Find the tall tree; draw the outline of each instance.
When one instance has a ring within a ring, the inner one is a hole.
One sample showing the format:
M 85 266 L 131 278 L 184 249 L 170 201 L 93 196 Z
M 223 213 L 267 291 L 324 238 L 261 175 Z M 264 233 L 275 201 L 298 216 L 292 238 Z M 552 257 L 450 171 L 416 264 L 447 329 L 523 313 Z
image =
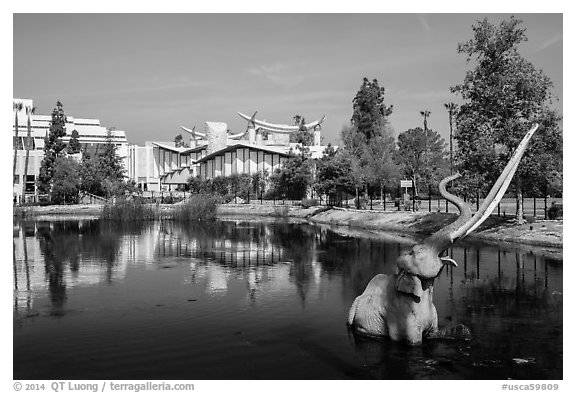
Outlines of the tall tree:
M 356 202 L 359 203 L 360 189 L 367 188 L 369 177 L 367 168 L 368 164 L 367 158 L 365 155 L 366 148 L 368 144 L 365 135 L 357 131 L 355 127 L 351 125 L 345 125 L 341 132 L 341 137 L 344 143 L 344 148 L 339 152 L 343 161 L 347 163 L 351 175 L 350 180 L 356 195 Z
M 363 156 L 367 162 L 367 166 L 369 182 L 379 187 L 381 204 L 384 202 L 384 190 L 385 186 L 391 186 L 399 181 L 400 175 L 400 168 L 394 159 L 395 153 L 395 139 L 391 136 L 379 136 L 372 139 L 371 143 L 365 146 Z
M 13 102 L 13 109 L 15 113 L 15 118 L 14 123 L 15 125 L 13 141 L 14 154 L 13 161 L 13 185 L 14 185 L 16 177 L 17 155 L 18 150 L 19 146 L 19 130 L 18 117 L 18 113 L 22 110 L 23 106 L 22 102 Z
M 397 161 L 402 167 L 405 176 L 412 179 L 416 188 L 416 192 L 428 191 L 427 185 L 438 183 L 441 179 L 448 171 L 448 163 L 446 159 L 445 146 L 445 142 L 438 133 L 433 130 L 428 130 L 428 153 L 425 155 L 426 134 L 422 128 L 418 127 L 399 134 L 398 139 Z
M 516 197 L 517 223 L 524 223 L 522 200 L 523 188 L 530 184 L 546 182 L 552 171 L 558 168 L 562 153 L 562 132 L 559 126 L 561 117 L 549 106 L 552 102 L 552 81 L 540 70 L 536 70 L 534 66 L 519 54 L 518 45 L 527 40 L 524 28 L 520 27 L 521 21 L 512 17 L 496 26 L 484 19 L 473 26 L 473 38 L 458 45 L 458 52 L 467 55 L 467 61 L 475 60 L 475 67 L 466 73 L 463 83 L 450 88 L 464 99 L 456 118 L 458 126 L 456 134 L 461 171 L 468 175 L 479 189 L 486 192 L 485 185 L 491 184 L 499 174 L 523 136 L 533 123 L 539 123 L 541 127 L 534 136 L 521 162 L 513 182 Z
M 370 81 L 365 76 L 360 88 L 353 100 L 353 114 L 351 120 L 351 124 L 356 131 L 363 136 L 367 143 L 373 138 L 381 134 L 387 121 L 388 116 L 392 113 L 392 106 L 386 106 L 384 102 L 384 95 L 385 91 L 384 87 L 379 86 L 377 79 Z
M 427 119 L 430 115 L 432 113 L 428 110 L 423 110 L 425 111 L 420 111 L 421 116 L 423 116 L 424 136 L 425 147 L 424 150 L 424 155 L 425 165 L 428 165 L 428 134 Z
M 359 191 L 362 187 L 367 191 L 369 181 L 374 178 L 374 174 L 378 173 L 382 174 L 386 172 L 386 168 L 375 168 L 373 157 L 375 146 L 370 147 L 372 142 L 379 139 L 378 146 L 384 148 L 383 142 L 389 141 L 392 133 L 388 123 L 388 117 L 392 112 L 392 106 L 387 106 L 384 101 L 385 88 L 379 85 L 377 79 L 370 80 L 364 77 L 360 88 L 353 99 L 353 111 L 350 126 L 344 126 L 341 134 L 344 145 L 343 153 L 349 161 L 355 185 L 357 201 L 359 201 Z M 389 145 L 391 151 L 395 148 L 392 141 Z M 379 159 L 378 163 L 384 163 Z
M 106 142 L 104 145 L 104 152 L 99 158 L 99 164 L 107 196 L 110 196 L 114 194 L 121 193 L 122 187 L 121 187 L 124 182 L 124 169 L 121 158 L 117 153 L 117 148 L 112 136 L 112 129 L 107 130 Z
M 37 184 L 40 193 L 49 193 L 51 188 L 55 162 L 58 157 L 62 155 L 65 145 L 62 141 L 62 137 L 66 135 L 65 127 L 66 119 L 63 108 L 62 103 L 58 100 L 56 107 L 53 111 L 48 135 L 45 139 L 44 152 L 44 157 L 41 163 L 39 178 Z
M 448 112 L 449 116 L 449 140 L 450 162 L 450 173 L 452 176 L 453 170 L 453 119 L 455 115 L 457 110 L 457 106 L 455 103 L 451 102 L 449 103 L 445 103 L 444 106 Z
M 22 188 L 22 195 L 25 195 L 28 171 L 30 150 L 33 144 L 33 141 L 31 135 L 31 117 L 35 112 L 36 108 L 32 106 L 26 106 L 27 120 L 27 135 L 25 145 L 25 149 L 26 153 L 25 157 L 24 174 L 24 178 Z
M 330 143 L 323 152 L 323 156 L 317 161 L 316 177 L 314 187 L 317 194 L 326 195 L 331 203 L 335 203 L 339 192 L 344 191 L 348 193 L 354 189 L 349 157 L 345 154 L 343 148 L 337 151 Z

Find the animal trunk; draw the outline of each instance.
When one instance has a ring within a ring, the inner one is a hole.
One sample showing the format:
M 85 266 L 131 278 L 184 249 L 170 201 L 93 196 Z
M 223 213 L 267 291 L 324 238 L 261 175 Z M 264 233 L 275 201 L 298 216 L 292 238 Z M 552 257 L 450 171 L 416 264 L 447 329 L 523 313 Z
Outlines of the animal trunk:
M 436 248 L 439 254 L 449 247 L 453 242 L 469 234 L 473 231 L 486 220 L 501 200 L 509 185 L 518 167 L 520 161 L 527 147 L 529 140 L 538 128 L 538 124 L 535 124 L 527 133 L 515 151 L 510 160 L 488 194 L 476 213 L 472 216 L 470 206 L 460 198 L 450 193 L 445 189 L 448 182 L 460 177 L 459 173 L 447 177 L 440 182 L 439 189 L 442 196 L 459 208 L 460 217 L 453 223 L 437 232 L 425 240 L 424 243 Z

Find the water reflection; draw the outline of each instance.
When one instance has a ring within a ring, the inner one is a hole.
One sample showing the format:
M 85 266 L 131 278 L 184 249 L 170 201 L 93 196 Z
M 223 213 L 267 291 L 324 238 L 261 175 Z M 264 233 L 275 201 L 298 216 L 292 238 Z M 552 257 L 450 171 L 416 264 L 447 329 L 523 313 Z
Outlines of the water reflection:
M 185 262 L 189 264 L 190 274 L 186 281 L 193 285 L 203 280 L 207 282 L 206 291 L 211 293 L 226 292 L 229 278 L 234 275 L 246 279 L 248 293 L 253 297 L 264 283 L 275 281 L 274 286 L 279 290 L 288 285 L 294 285 L 304 305 L 311 287 L 320 287 L 323 280 L 337 276 L 343 280 L 343 296 L 352 298 L 363 291 L 367 283 L 375 274 L 393 272 L 395 258 L 406 248 L 400 244 L 393 244 L 368 239 L 344 237 L 324 227 L 290 224 L 275 225 L 251 222 L 229 221 L 211 225 L 193 225 L 185 226 L 169 221 L 159 222 L 129 230 L 95 220 L 90 221 L 34 222 L 21 221 L 15 228 L 13 249 L 15 309 L 30 309 L 34 292 L 47 291 L 55 310 L 62 308 L 67 298 L 67 287 L 93 285 L 124 279 L 128 264 L 144 264 L 154 268 L 170 268 Z M 473 243 L 464 243 L 462 247 L 448 249 L 450 256 L 460 262 L 461 268 L 445 269 L 436 284 L 441 293 L 445 292 L 450 303 L 457 298 L 472 307 L 476 303 L 491 304 L 501 299 L 514 298 L 519 305 L 523 299 L 546 304 L 550 301 L 549 272 L 553 272 L 555 277 L 561 277 L 561 263 L 537 255 L 488 247 L 481 248 Z M 562 291 L 562 280 L 556 280 L 553 288 L 558 298 Z M 43 261 L 43 270 L 39 270 L 39 260 Z
M 219 368 L 226 366 L 226 357 L 204 354 L 221 345 L 223 352 L 238 346 L 239 332 L 252 332 L 256 337 L 242 341 L 242 351 L 250 351 L 252 344 L 263 362 L 278 361 L 278 352 L 289 365 L 279 377 L 323 378 L 340 375 L 327 364 L 320 365 L 323 359 L 342 366 L 342 377 L 375 378 L 562 378 L 562 262 L 519 249 L 505 249 L 465 241 L 447 252 L 461 267 L 445 269 L 435 283 L 434 296 L 441 326 L 451 323 L 462 323 L 470 327 L 475 338 L 469 343 L 430 343 L 419 348 L 409 349 L 387 341 L 366 340 L 349 334 L 344 324 L 349 306 L 376 273 L 393 273 L 395 258 L 407 247 L 406 243 L 367 237 L 348 236 L 325 227 L 280 222 L 272 223 L 233 220 L 207 225 L 181 225 L 168 220 L 135 227 L 118 227 L 96 220 L 16 222 L 13 233 L 13 264 L 15 329 L 15 377 L 19 369 L 16 354 L 27 359 L 18 335 L 49 323 L 44 317 L 64 320 L 70 310 L 97 303 L 97 322 L 116 326 L 119 314 L 127 324 L 127 315 L 134 319 L 134 326 L 152 326 L 141 335 L 154 338 L 153 344 L 164 352 L 176 344 L 172 342 L 157 342 L 157 327 L 167 337 L 196 329 L 194 345 L 174 348 L 174 352 L 186 357 L 182 372 L 194 369 L 193 358 Z M 207 374 L 178 374 L 176 365 L 170 372 L 149 375 L 155 361 L 151 359 L 147 374 L 130 376 L 203 378 Z M 118 342 L 107 354 L 97 353 L 102 358 L 118 358 Z M 236 368 L 220 378 L 248 378 Z M 144 344 L 136 340 L 131 348 L 122 348 L 127 357 Z M 90 351 L 85 339 L 78 335 L 78 351 Z M 80 323 L 95 324 L 88 310 Z M 528 365 L 517 365 L 513 358 L 532 359 Z M 75 338 L 73 330 L 67 337 L 67 349 Z M 262 342 L 271 352 L 260 353 Z M 186 307 L 194 303 L 198 314 Z M 156 326 L 158 318 L 169 324 Z M 39 340 L 37 346 L 50 345 Z M 103 351 L 95 343 L 94 351 Z
M 102 282 L 111 282 L 116 279 L 121 279 L 125 270 L 125 264 L 117 258 L 121 245 L 122 230 L 96 220 L 90 221 L 39 221 L 35 222 L 25 221 L 18 222 L 14 229 L 14 311 L 31 311 L 33 299 L 47 292 L 52 306 L 51 314 L 56 315 L 62 314 L 67 300 L 67 288 L 77 286 L 96 285 Z M 25 287 L 20 283 L 26 283 Z

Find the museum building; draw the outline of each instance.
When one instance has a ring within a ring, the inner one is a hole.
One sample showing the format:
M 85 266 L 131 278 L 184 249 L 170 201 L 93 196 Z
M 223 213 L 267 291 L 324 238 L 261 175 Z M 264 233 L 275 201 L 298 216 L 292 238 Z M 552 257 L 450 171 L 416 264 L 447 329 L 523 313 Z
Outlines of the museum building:
M 28 131 L 27 125 L 28 119 L 26 108 L 34 108 L 33 100 L 13 98 L 13 104 L 22 103 L 22 109 L 14 112 L 13 117 L 13 143 L 17 146 L 16 169 L 13 181 L 13 197 L 17 200 L 24 200 L 24 195 L 29 199 L 37 195 L 36 181 L 40 171 L 41 162 L 44 157 L 44 141 L 49 131 L 52 115 L 30 114 L 31 128 L 31 142 L 27 172 L 24 174 L 26 150 L 24 146 Z M 123 165 L 126 167 L 128 156 L 128 142 L 125 132 L 114 128 L 107 128 L 101 125 L 99 119 L 79 118 L 66 115 L 66 136 L 62 138 L 64 144 L 69 142 L 72 131 L 78 131 L 81 149 L 84 154 L 96 155 L 103 150 L 109 130 L 111 137 L 117 148 L 117 154 L 121 157 Z M 18 116 L 18 132 L 16 132 L 15 117 Z
M 103 127 L 98 119 L 76 118 L 72 116 L 66 116 L 66 136 L 61 139 L 68 144 L 72 130 L 78 131 L 82 154 L 97 155 L 102 152 L 109 132 L 117 148 L 116 152 L 121 158 L 125 171 L 125 180 L 133 180 L 142 191 L 173 191 L 184 188 L 192 175 L 207 179 L 235 174 L 251 174 L 266 171 L 270 174 L 281 167 L 291 153 L 299 154 L 299 144 L 289 142 L 289 134 L 299 127 L 266 123 L 238 113 L 249 122 L 245 132 L 231 134 L 224 122 L 206 122 L 204 132 L 198 132 L 181 127 L 190 134 L 189 147 L 176 147 L 175 142 L 147 141 L 143 146 L 129 145 L 125 131 Z M 26 151 L 24 147 L 28 131 L 27 127 L 28 115 L 25 108 L 33 108 L 33 100 L 14 98 L 13 103 L 22 103 L 22 109 L 14 113 L 18 118 L 18 133 L 13 119 L 14 143 L 18 145 L 16 170 L 14 179 L 13 194 L 15 200 L 24 201 L 23 194 L 28 199 L 35 198 L 37 194 L 36 182 L 44 154 L 44 139 L 48 134 L 52 115 L 30 114 L 32 144 L 31 142 L 27 174 L 24 173 Z M 326 146 L 321 146 L 320 125 L 325 118 L 305 126 L 314 133 L 314 144 L 308 147 L 312 158 L 320 158 Z

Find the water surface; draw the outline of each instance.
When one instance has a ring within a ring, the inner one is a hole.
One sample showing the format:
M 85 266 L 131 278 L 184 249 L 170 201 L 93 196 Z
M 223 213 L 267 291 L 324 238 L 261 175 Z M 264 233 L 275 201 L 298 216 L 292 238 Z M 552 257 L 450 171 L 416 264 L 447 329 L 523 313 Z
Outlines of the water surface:
M 13 228 L 14 332 L 14 379 L 417 379 L 562 379 L 562 261 L 514 248 L 500 248 L 466 241 L 449 251 L 460 267 L 444 271 L 435 283 L 434 296 L 441 327 L 451 323 L 464 323 L 474 333 L 471 341 L 429 342 L 414 348 L 384 340 L 367 340 L 351 334 L 345 323 L 349 306 L 376 273 L 392 273 L 396 256 L 409 245 L 404 241 L 386 238 L 351 235 L 338 229 L 285 222 L 262 222 L 239 219 L 208 225 L 185 226 L 171 222 L 160 222 L 138 227 L 121 227 L 93 220 L 17 222 Z

